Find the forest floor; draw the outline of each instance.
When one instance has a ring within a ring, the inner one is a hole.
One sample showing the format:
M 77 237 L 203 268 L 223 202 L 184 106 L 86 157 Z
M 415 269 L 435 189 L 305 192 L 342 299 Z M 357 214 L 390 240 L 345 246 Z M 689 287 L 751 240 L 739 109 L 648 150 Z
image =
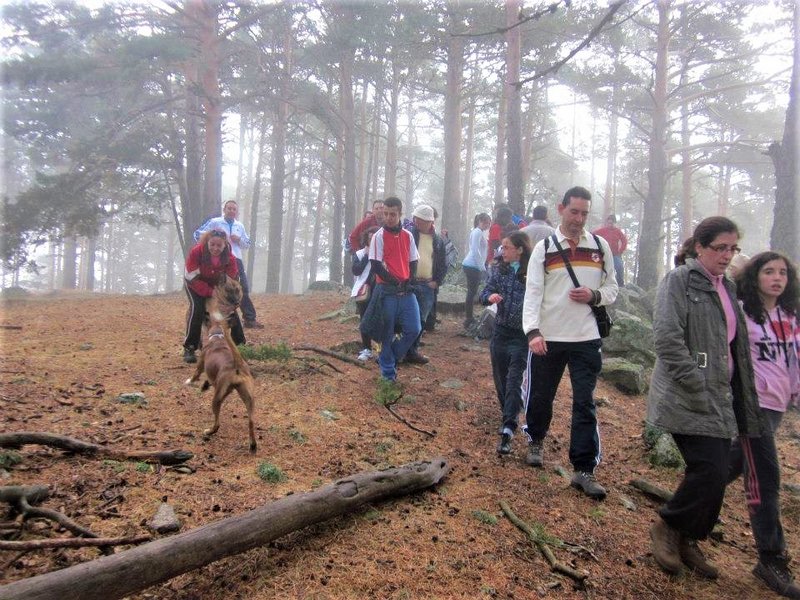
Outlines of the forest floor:
M 244 406 L 233 395 L 223 407 L 221 430 L 208 442 L 200 433 L 210 422 L 210 394 L 182 385 L 195 367 L 182 363 L 180 347 L 186 303 L 183 293 L 146 297 L 59 293 L 3 302 L 1 324 L 22 329 L 2 329 L 0 404 L 2 431 L 46 431 L 131 449 L 185 449 L 194 453 L 194 474 L 64 454 L 41 446 L 24 446 L 19 464 L 0 471 L 0 485 L 47 484 L 53 490 L 48 504 L 104 537 L 149 533 L 146 524 L 164 498 L 177 509 L 184 531 L 249 510 L 292 493 L 305 492 L 350 474 L 442 456 L 452 470 L 440 485 L 408 497 L 396 498 L 291 534 L 264 547 L 212 564 L 130 597 L 135 599 L 420 598 L 774 598 L 751 576 L 755 553 L 740 481 L 730 487 L 722 514 L 722 539 L 702 544 L 706 553 L 724 573 L 716 583 L 690 575 L 671 579 L 659 570 L 651 556 L 648 530 L 659 504 L 629 486 L 631 479 L 642 478 L 673 491 L 681 473 L 648 465 L 641 433 L 646 399 L 621 394 L 601 381 L 596 392 L 605 459 L 596 473 L 610 493 L 603 503 L 581 496 L 554 468 L 568 465 L 570 390 L 566 380 L 559 390 L 552 431 L 546 442 L 545 468 L 536 470 L 524 465 L 525 443 L 518 435 L 512 456 L 496 456 L 499 410 L 491 379 L 488 344 L 459 336 L 461 319 L 445 316 L 436 331 L 424 337 L 428 366 L 402 366 L 398 376 L 405 393 L 396 410 L 416 426 L 435 431 L 434 438 L 412 431 L 374 400 L 379 370 L 373 362 L 367 369 L 326 357 L 339 371 L 298 357 L 315 355 L 298 351 L 287 361 L 255 364 L 258 453 L 248 454 Z M 332 292 L 292 296 L 255 295 L 253 299 L 266 329 L 245 331 L 251 344 L 313 344 L 328 348 L 359 339 L 355 323 L 317 318 L 344 305 L 346 296 Z M 0 554 L 1 584 L 99 557 L 97 549 L 62 549 Z M 582 589 L 567 577 L 552 572 L 539 551 L 498 507 L 502 499 L 525 521 L 538 524 L 546 534 L 583 549 L 553 548 L 557 558 L 589 574 Z M 800 485 L 799 417 L 789 413 L 778 438 L 784 481 Z M 789 551 L 800 553 L 800 498 L 781 492 Z M 258 477 L 258 466 L 267 461 L 286 473 L 286 481 L 271 485 Z M 35 524 L 23 538 L 69 536 L 47 525 Z M 144 392 L 146 406 L 123 404 L 114 399 L 125 392 Z

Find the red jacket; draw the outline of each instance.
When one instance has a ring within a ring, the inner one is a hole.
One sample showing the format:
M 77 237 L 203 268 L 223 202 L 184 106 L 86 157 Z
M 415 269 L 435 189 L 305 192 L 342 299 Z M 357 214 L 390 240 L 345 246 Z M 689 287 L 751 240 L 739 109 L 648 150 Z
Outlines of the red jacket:
M 604 238 L 608 243 L 614 256 L 619 256 L 627 249 L 627 238 L 624 232 L 617 227 L 613 227 L 604 226 L 593 231 L 594 234 Z
M 356 225 L 348 237 L 350 244 L 350 249 L 352 253 L 354 253 L 364 247 L 361 243 L 361 238 L 362 232 L 372 227 L 380 227 L 375 216 L 371 214 Z
M 238 281 L 238 270 L 237 261 L 231 256 L 228 248 L 220 256 L 220 263 L 214 266 L 210 255 L 203 244 L 197 244 L 192 248 L 187 257 L 185 268 L 185 279 L 189 288 L 201 297 L 211 297 L 214 288 L 223 274 Z

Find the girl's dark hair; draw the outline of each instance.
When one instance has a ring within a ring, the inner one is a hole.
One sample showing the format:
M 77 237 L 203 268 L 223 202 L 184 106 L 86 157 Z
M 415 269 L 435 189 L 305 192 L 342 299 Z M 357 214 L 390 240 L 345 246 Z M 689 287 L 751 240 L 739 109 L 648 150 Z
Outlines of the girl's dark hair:
M 702 220 L 696 227 L 692 236 L 684 241 L 674 260 L 675 266 L 684 265 L 687 257 L 697 258 L 695 246 L 698 242 L 702 247 L 708 247 L 719 234 L 724 233 L 734 233 L 741 238 L 740 231 L 735 223 L 726 217 L 720 216 L 714 216 Z
M 755 322 L 761 324 L 765 322 L 765 309 L 759 291 L 758 279 L 760 270 L 765 264 L 774 260 L 782 260 L 787 266 L 787 286 L 777 300 L 777 305 L 788 313 L 794 315 L 798 314 L 800 306 L 800 285 L 798 281 L 797 269 L 787 257 L 781 253 L 770 251 L 764 251 L 752 257 L 740 271 L 736 278 L 737 290 L 737 296 L 742 300 L 744 311 Z
M 507 239 L 517 248 L 522 248 L 522 253 L 520 257 L 520 266 L 517 272 L 517 278 L 524 283 L 526 279 L 527 270 L 532 250 L 530 238 L 525 232 L 518 230 L 505 235 L 503 239 Z M 502 261 L 502 257 L 498 260 Z
M 489 220 L 490 222 L 491 218 L 490 215 L 484 212 L 475 215 L 474 219 L 473 228 L 478 227 L 481 221 L 485 221 Z

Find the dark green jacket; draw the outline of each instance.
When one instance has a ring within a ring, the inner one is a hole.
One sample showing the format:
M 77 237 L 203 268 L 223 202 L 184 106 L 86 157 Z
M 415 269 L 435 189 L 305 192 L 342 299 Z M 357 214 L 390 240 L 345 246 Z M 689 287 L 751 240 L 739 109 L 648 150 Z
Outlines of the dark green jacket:
M 732 343 L 728 346 L 724 312 L 720 299 L 704 269 L 693 259 L 687 259 L 687 263 L 668 273 L 659 286 L 654 309 L 654 331 L 656 359 L 648 397 L 647 422 L 672 433 L 734 439 L 737 435 L 759 436 L 762 431 L 744 316 L 736 300 L 734 284 L 725 278 L 724 283 L 737 316 L 737 333 Z M 729 377 L 728 352 L 733 353 L 734 375 Z

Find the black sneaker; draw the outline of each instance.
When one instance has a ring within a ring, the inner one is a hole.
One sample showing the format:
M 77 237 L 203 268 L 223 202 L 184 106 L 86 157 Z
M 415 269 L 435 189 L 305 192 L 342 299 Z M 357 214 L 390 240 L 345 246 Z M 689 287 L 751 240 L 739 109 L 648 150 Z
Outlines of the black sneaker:
M 753 574 L 765 584 L 769 588 L 781 596 L 789 598 L 800 599 L 800 587 L 795 583 L 791 572 L 788 567 L 788 560 L 784 557 L 778 557 L 768 561 L 760 560 L 753 570 Z
M 606 497 L 606 490 L 597 481 L 594 474 L 590 472 L 579 471 L 575 471 L 572 477 L 570 485 L 575 488 L 580 490 L 587 496 L 591 498 L 601 500 Z
M 197 363 L 197 358 L 193 349 L 189 348 L 184 348 L 183 361 L 186 363 Z
M 512 435 L 507 433 L 503 433 L 499 444 L 497 448 L 497 453 L 500 455 L 507 455 L 511 453 L 511 447 Z
M 535 467 L 543 467 L 543 442 L 541 441 L 531 441 L 528 445 L 528 449 L 525 461 L 528 465 Z

